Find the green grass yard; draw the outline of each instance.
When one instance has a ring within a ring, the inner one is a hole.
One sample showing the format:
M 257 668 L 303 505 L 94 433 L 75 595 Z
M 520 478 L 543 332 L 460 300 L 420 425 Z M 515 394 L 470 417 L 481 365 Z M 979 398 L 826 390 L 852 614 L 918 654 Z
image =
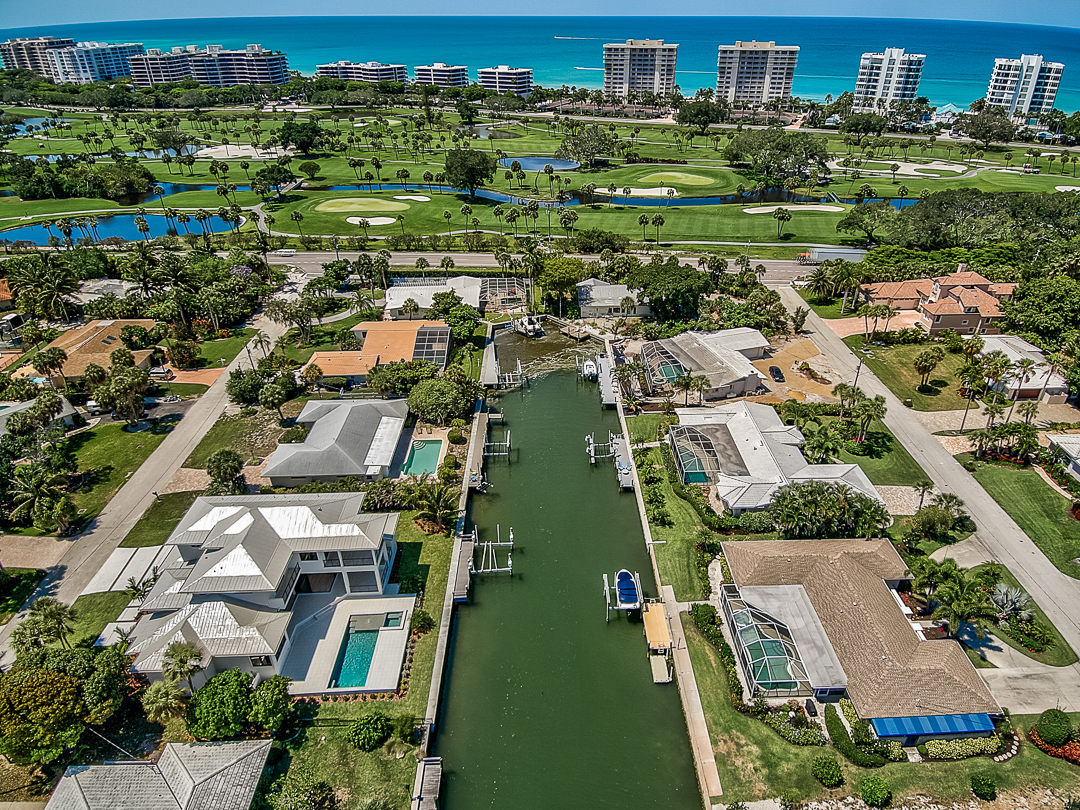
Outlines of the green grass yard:
M 72 606 L 78 613 L 71 639 L 73 644 L 89 641 L 91 644 L 101 633 L 107 624 L 115 621 L 130 601 L 130 597 L 123 592 L 112 591 L 97 593 L 85 594 L 77 598 Z
M 844 342 L 887 387 L 901 400 L 911 399 L 913 409 L 922 411 L 963 410 L 967 403 L 959 394 L 960 385 L 954 374 L 964 365 L 964 355 L 948 353 L 930 376 L 928 386 L 920 386 L 921 375 L 913 369 L 914 358 L 927 346 L 915 344 L 885 347 L 870 345 L 862 352 L 864 337 L 860 334 L 844 338 Z M 981 406 L 977 401 L 972 403 L 967 425 L 974 427 L 981 426 L 985 418 L 980 419 Z
M 641 444 L 662 440 L 662 436 L 658 431 L 661 426 L 677 423 L 678 417 L 674 415 L 669 416 L 661 413 L 646 413 L 638 415 L 627 417 L 626 421 L 630 436 L 631 444 Z
M 912 486 L 917 481 L 925 478 L 925 473 L 914 459 L 883 423 L 874 420 L 869 428 L 865 444 L 871 449 L 867 455 L 855 455 L 842 448 L 837 459 L 842 463 L 852 463 L 861 467 L 873 484 L 883 486 Z M 823 425 L 833 420 L 829 416 L 822 419 Z
M 142 516 L 119 546 L 125 548 L 133 548 L 162 545 L 201 492 L 179 492 L 161 495 Z
M 277 414 L 260 410 L 253 416 L 224 416 L 214 423 L 182 465 L 186 468 L 205 469 L 208 458 L 217 450 L 227 448 L 236 450 L 246 463 L 253 458 L 265 458 L 277 447 L 277 439 L 284 430 L 278 423 Z
M 840 311 L 843 304 L 843 298 L 815 298 L 807 289 L 803 288 L 798 291 L 800 296 L 817 315 L 824 319 L 833 319 L 851 317 L 855 314 L 853 303 L 849 297 L 844 313 Z
M 79 512 L 78 520 L 95 517 L 119 489 L 138 469 L 163 440 L 172 428 L 173 422 L 153 421 L 151 429 L 135 433 L 127 432 L 122 424 L 105 424 L 77 434 L 70 439 L 79 472 L 83 475 L 83 482 L 71 498 Z
M 0 574 L 0 625 L 6 624 L 19 610 L 33 592 L 46 573 L 39 569 L 15 568 L 5 568 L 4 574 Z

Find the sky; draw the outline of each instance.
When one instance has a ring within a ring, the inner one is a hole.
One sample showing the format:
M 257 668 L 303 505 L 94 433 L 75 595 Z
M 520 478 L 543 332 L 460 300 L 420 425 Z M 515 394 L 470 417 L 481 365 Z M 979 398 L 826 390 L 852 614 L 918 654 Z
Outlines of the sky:
M 367 0 L 349 4 L 336 0 L 230 0 L 226 5 L 219 0 L 186 0 L 182 3 L 148 3 L 144 0 L 52 0 L 32 3 L 27 0 L 0 0 L 0 28 L 127 20 L 223 17 L 408 15 L 577 16 L 603 16 L 616 12 L 621 16 L 653 16 L 659 9 L 653 0 L 547 0 L 542 4 L 485 0 L 447 2 L 443 0 L 400 0 L 391 4 Z M 757 14 L 772 16 L 811 16 L 913 18 L 991 21 L 1072 27 L 1080 27 L 1080 3 L 1075 0 L 1042 0 L 1034 4 L 1007 0 L 828 0 L 827 4 L 802 0 L 770 0 L 766 8 L 752 8 Z M 665 4 L 663 11 L 672 16 L 736 16 L 752 13 L 746 5 L 723 0 L 678 0 L 674 8 Z

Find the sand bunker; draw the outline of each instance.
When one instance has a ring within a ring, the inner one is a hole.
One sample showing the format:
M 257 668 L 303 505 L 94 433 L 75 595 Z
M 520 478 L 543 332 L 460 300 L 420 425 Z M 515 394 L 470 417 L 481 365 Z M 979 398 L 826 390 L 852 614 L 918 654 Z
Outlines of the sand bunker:
M 811 205 L 791 204 L 789 205 L 783 205 L 763 206 L 748 208 L 744 208 L 743 212 L 749 214 L 760 214 L 771 213 L 780 208 L 794 212 L 801 211 L 816 211 L 841 212 L 845 210 L 842 206 L 810 204 Z
M 647 197 L 667 197 L 672 190 L 676 193 L 672 196 L 679 196 L 678 190 L 668 187 L 654 187 L 652 188 L 630 188 L 630 196 Z M 617 189 L 615 195 L 610 195 L 609 189 L 603 189 L 597 188 L 594 193 L 598 195 L 608 195 L 614 198 L 625 196 L 622 189 Z
M 218 160 L 248 158 L 264 159 L 281 157 L 288 154 L 288 150 L 281 147 L 262 147 L 257 150 L 250 144 L 231 144 L 227 147 L 220 145 L 201 148 L 195 153 L 196 158 L 214 159 Z
M 684 172 L 658 172 L 639 178 L 640 182 L 651 183 L 663 183 L 667 185 L 683 185 L 700 186 L 711 185 L 715 182 L 708 177 Z
M 393 126 L 397 125 L 401 123 L 401 121 L 397 119 L 386 119 L 383 123 L 388 126 Z M 376 123 L 372 120 L 373 121 L 369 121 L 359 122 L 354 124 L 354 128 L 365 127 L 371 124 Z
M 392 217 L 372 217 L 367 219 L 366 217 L 368 226 L 380 226 L 392 224 L 396 223 L 396 219 Z M 360 217 L 348 217 L 345 221 L 349 224 L 356 225 L 360 225 L 362 218 Z
M 1066 186 L 1060 185 L 1055 187 L 1057 191 L 1061 192 L 1065 192 L 1080 191 L 1080 186 Z
M 430 197 L 422 195 L 395 195 L 394 198 L 396 200 L 407 200 L 421 202 L 426 202 L 430 201 Z
M 326 200 L 314 207 L 316 211 L 340 213 L 341 212 L 380 212 L 403 211 L 408 210 L 410 206 L 405 203 L 376 198 L 342 198 Z

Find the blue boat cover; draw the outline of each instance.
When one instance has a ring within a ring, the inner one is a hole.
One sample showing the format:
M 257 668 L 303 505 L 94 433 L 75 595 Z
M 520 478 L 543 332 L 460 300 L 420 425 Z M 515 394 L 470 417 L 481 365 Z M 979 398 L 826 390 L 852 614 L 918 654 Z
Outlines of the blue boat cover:
M 635 581 L 630 573 L 624 571 L 617 574 L 617 589 L 618 599 L 620 604 L 632 604 L 638 602 L 639 598 Z
M 959 715 L 924 716 L 884 718 L 875 718 L 870 721 L 878 737 L 889 737 L 952 734 L 974 734 L 992 732 L 993 724 L 988 714 L 963 714 Z

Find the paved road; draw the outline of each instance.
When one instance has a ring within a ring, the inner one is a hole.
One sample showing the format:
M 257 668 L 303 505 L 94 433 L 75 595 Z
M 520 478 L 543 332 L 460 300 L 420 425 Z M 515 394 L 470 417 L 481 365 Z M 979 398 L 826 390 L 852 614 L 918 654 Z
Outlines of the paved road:
M 1080 582 L 1060 572 L 986 491 L 942 446 L 921 424 L 913 412 L 906 407 L 863 365 L 858 380 L 859 387 L 871 395 L 884 394 L 889 405 L 885 423 L 917 461 L 940 491 L 954 493 L 963 499 L 978 528 L 973 540 L 983 546 L 989 557 L 1006 565 L 1024 588 L 1035 600 L 1075 650 L 1080 650 Z M 858 359 L 817 315 L 811 312 L 807 319 L 806 330 L 819 348 L 850 383 L 855 377 Z M 791 287 L 779 290 L 783 301 L 790 310 L 804 302 Z

